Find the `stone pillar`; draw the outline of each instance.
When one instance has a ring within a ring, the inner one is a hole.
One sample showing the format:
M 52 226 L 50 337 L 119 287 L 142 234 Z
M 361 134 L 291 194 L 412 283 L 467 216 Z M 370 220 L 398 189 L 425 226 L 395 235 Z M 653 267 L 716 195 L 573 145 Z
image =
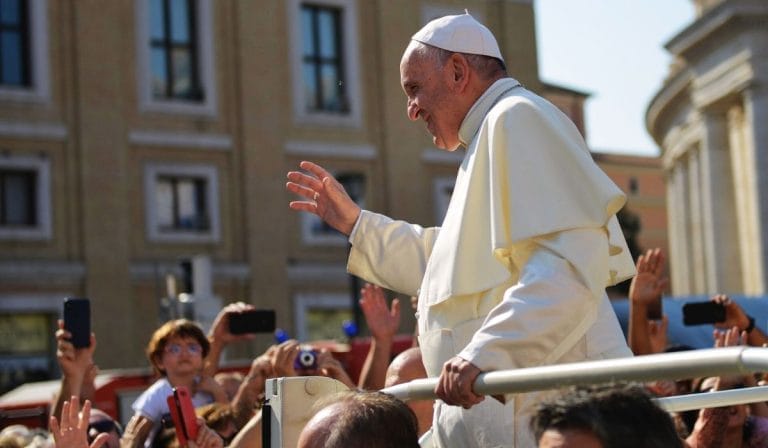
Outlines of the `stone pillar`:
M 706 112 L 704 116 L 704 131 L 700 155 L 702 223 L 706 294 L 742 292 L 741 279 L 741 265 L 739 245 L 733 243 L 739 240 L 736 219 L 736 209 L 734 200 L 732 170 L 730 160 L 727 126 L 725 114 L 718 112 Z
M 670 269 L 672 291 L 673 295 L 681 295 L 690 294 L 689 263 L 687 248 L 688 244 L 686 200 L 687 182 L 687 168 L 684 157 L 675 161 L 669 172 L 667 193 L 670 253 L 669 258 L 669 264 L 675 268 Z
M 731 107 L 727 114 L 728 128 L 733 184 L 733 199 L 735 211 L 737 236 L 734 242 L 738 243 L 740 255 L 742 292 L 746 294 L 757 294 L 761 292 L 762 276 L 760 259 L 761 255 L 760 245 L 754 243 L 759 240 L 759 223 L 756 211 L 757 207 L 756 175 L 754 157 L 751 149 L 746 140 L 746 129 L 743 105 L 739 103 Z
M 688 150 L 688 181 L 687 185 L 688 195 L 687 205 L 688 209 L 687 231 L 688 235 L 689 265 L 691 293 L 696 294 L 703 294 L 707 292 L 706 283 L 707 262 L 704 247 L 704 220 L 702 203 L 701 154 L 701 148 L 697 145 Z
M 756 220 L 759 229 L 752 243 L 760 250 L 760 257 L 755 260 L 756 268 L 760 274 L 755 287 L 758 294 L 765 294 L 768 283 L 768 242 L 768 174 L 768 147 L 768 96 L 768 89 L 754 86 L 744 91 L 744 103 L 745 121 L 747 128 L 745 141 L 747 150 L 751 152 L 754 162 L 753 167 L 755 174 L 754 188 L 756 196 Z

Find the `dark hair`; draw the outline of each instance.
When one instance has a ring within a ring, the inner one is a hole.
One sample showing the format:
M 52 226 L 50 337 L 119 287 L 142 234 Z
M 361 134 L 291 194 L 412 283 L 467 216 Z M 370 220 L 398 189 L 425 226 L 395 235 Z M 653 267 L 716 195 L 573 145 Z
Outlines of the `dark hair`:
M 532 419 L 530 425 L 537 442 L 546 430 L 580 430 L 591 433 L 600 441 L 604 448 L 659 448 L 682 447 L 682 443 L 676 432 L 673 422 L 669 414 L 654 403 L 646 390 L 639 385 L 609 385 L 572 388 L 569 392 L 552 401 L 542 404 Z
M 146 354 L 155 371 L 165 377 L 166 372 L 162 369 L 158 367 L 158 361 L 162 356 L 164 350 L 167 343 L 170 339 L 175 337 L 195 339 L 200 345 L 202 349 L 202 357 L 205 358 L 209 352 L 210 348 L 210 344 L 199 325 L 192 321 L 185 319 L 178 319 L 176 320 L 168 321 L 154 332 L 146 348 Z
M 319 405 L 326 403 L 339 406 L 341 411 L 336 415 L 323 446 L 329 448 L 365 447 L 370 448 L 418 448 L 418 423 L 415 414 L 404 402 L 390 395 L 376 391 L 358 392 L 354 390 L 333 395 L 322 401 Z

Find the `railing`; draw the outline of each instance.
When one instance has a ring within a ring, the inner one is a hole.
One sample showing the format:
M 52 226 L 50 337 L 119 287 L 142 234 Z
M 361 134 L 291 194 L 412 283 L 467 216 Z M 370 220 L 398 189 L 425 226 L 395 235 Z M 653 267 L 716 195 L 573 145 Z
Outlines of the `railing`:
M 631 381 L 644 382 L 662 379 L 674 380 L 708 376 L 741 375 L 758 372 L 768 372 L 768 348 L 729 347 L 604 360 L 491 372 L 480 374 L 473 385 L 474 392 L 483 395 L 517 393 L 560 388 L 567 386 Z M 743 389 L 656 399 L 658 404 L 670 411 L 678 411 L 761 401 L 768 401 L 768 386 Z M 426 378 L 387 388 L 382 390 L 403 400 L 435 398 L 434 391 L 438 378 Z

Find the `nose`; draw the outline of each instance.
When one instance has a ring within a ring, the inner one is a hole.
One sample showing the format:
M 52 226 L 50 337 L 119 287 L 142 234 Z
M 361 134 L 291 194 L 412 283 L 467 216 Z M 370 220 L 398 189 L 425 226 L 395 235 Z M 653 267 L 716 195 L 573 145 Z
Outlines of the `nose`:
M 410 120 L 415 121 L 419 119 L 420 111 L 420 109 L 418 105 L 413 100 L 409 99 L 407 103 L 407 113 Z

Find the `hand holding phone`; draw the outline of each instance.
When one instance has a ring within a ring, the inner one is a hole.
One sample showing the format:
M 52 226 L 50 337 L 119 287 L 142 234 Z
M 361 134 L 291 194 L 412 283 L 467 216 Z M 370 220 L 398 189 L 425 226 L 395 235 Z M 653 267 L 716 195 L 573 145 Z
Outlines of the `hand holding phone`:
M 173 394 L 167 397 L 168 405 L 180 446 L 187 446 L 189 441 L 196 440 L 198 433 L 198 429 L 194 407 L 189 390 L 185 387 L 181 386 L 173 389 Z
M 70 341 L 76 349 L 90 347 L 91 326 L 90 317 L 90 301 L 86 298 L 70 298 L 64 299 L 63 310 L 64 329 L 71 334 Z
M 276 316 L 274 310 L 247 310 L 245 311 L 229 313 L 229 332 L 234 335 L 254 333 L 271 333 L 275 331 Z
M 719 322 L 724 322 L 726 317 L 726 312 L 725 307 L 723 304 L 710 301 L 706 301 L 702 302 L 693 302 L 685 303 L 682 308 L 683 316 L 683 321 L 685 325 L 692 325 L 711 324 Z

